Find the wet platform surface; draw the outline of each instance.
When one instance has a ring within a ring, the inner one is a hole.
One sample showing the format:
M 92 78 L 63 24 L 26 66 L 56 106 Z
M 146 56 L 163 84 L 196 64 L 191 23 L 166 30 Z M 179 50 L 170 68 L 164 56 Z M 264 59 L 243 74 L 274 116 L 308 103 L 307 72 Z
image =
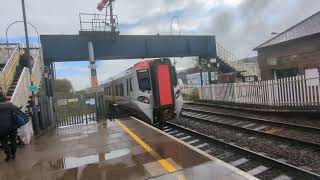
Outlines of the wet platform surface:
M 214 161 L 205 156 L 174 140 L 156 130 L 145 125 L 138 121 L 131 118 L 123 118 L 114 122 L 106 121 L 108 122 L 77 125 L 58 128 L 42 136 L 38 137 L 33 140 L 32 144 L 18 149 L 17 154 L 17 159 L 8 163 L 0 160 L 0 180 L 5 179 L 22 179 L 26 180 L 43 179 L 54 180 L 71 179 L 93 179 L 97 180 L 114 179 L 177 179 L 181 180 L 186 179 L 247 179 L 252 177 L 230 168 L 220 161 Z M 5 159 L 2 152 L 0 158 Z

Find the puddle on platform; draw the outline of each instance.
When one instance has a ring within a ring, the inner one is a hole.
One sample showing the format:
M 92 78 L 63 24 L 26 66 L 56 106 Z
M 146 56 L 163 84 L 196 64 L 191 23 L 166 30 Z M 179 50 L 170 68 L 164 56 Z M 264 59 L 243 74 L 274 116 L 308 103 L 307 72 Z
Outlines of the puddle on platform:
M 78 140 L 86 138 L 90 137 L 89 136 L 88 134 L 83 134 L 85 135 L 76 136 L 68 137 L 60 139 L 61 142 L 65 142 Z
M 57 160 L 45 162 L 40 162 L 34 165 L 34 167 L 41 166 L 46 166 L 50 168 L 48 169 L 55 170 L 64 169 L 68 169 L 78 167 L 85 165 L 97 163 L 104 161 L 113 159 L 121 157 L 129 154 L 130 150 L 126 148 L 123 149 L 115 150 L 106 153 L 102 153 L 94 155 L 87 156 L 81 157 L 65 157 Z

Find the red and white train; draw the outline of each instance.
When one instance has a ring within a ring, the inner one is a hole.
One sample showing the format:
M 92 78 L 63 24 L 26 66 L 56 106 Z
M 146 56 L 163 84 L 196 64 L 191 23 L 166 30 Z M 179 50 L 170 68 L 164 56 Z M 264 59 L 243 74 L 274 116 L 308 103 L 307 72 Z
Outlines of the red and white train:
M 111 78 L 103 85 L 105 94 L 108 101 L 119 106 L 138 113 L 138 115 L 143 115 L 143 118 L 149 123 L 154 125 L 179 117 L 182 107 L 183 101 L 178 83 L 176 71 L 174 66 L 172 66 L 170 59 L 166 58 L 161 59 L 143 60 L 127 70 Z

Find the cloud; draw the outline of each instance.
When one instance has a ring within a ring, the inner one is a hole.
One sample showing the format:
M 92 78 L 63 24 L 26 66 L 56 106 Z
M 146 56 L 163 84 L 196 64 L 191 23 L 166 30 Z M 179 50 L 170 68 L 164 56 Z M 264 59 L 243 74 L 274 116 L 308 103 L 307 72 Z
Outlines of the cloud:
M 252 49 L 272 37 L 270 32 L 280 32 L 306 18 L 320 10 L 320 0 L 204 0 L 152 0 L 136 0 L 132 1 L 126 0 L 117 0 L 115 4 L 115 11 L 119 18 L 121 34 L 155 34 L 159 33 L 163 35 L 170 34 L 170 26 L 172 16 L 179 16 L 179 24 L 180 32 L 185 35 L 215 35 L 220 44 L 221 44 L 240 58 L 255 55 L 255 53 Z M 71 0 L 65 1 L 59 0 L 55 1 L 43 0 L 30 0 L 26 2 L 27 16 L 28 21 L 38 28 L 39 34 L 77 34 L 80 28 L 78 16 L 79 12 L 96 13 L 96 5 L 101 0 Z M 77 89 L 89 86 L 89 75 L 88 62 L 78 64 L 74 63 L 73 65 L 65 64 L 58 65 L 59 69 L 60 77 L 68 77 Z M 2 37 L 5 37 L 5 27 L 14 21 L 22 19 L 21 6 L 20 1 L 6 1 L 5 5 L 0 6 L 0 27 L 3 27 L 3 31 L 0 31 L 0 42 Z M 98 80 L 101 81 L 133 65 L 137 60 L 103 61 L 98 63 Z M 9 36 L 23 36 L 23 28 L 22 24 L 16 24 L 9 32 Z M 191 58 L 178 59 L 177 68 L 181 69 L 189 66 L 193 64 Z M 37 33 L 31 28 L 28 29 L 31 36 L 35 37 Z M 174 35 L 179 31 L 176 21 L 174 24 Z

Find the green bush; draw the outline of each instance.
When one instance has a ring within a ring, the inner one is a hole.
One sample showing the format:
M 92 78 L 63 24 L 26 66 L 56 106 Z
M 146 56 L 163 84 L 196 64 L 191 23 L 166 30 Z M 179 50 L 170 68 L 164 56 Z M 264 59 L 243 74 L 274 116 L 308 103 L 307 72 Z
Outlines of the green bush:
M 196 88 L 192 90 L 191 94 L 188 94 L 182 93 L 182 95 L 184 99 L 184 100 L 189 101 L 198 101 L 199 99 L 198 88 L 197 90 Z

